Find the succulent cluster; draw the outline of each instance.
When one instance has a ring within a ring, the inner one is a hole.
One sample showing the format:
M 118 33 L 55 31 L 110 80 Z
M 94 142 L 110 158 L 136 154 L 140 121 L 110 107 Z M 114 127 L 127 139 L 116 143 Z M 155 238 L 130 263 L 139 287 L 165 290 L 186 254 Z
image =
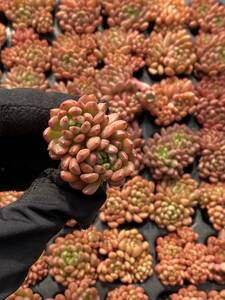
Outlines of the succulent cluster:
M 45 252 L 43 252 L 40 258 L 33 264 L 29 270 L 28 274 L 23 284 L 23 286 L 32 286 L 36 285 L 36 283 L 43 280 L 48 274 L 48 267 L 47 258 Z
M 224 84 L 225 80 L 225 75 L 216 75 L 218 76 L 207 77 L 209 76 L 204 76 L 198 84 L 197 83 L 196 89 L 198 93 L 199 97 L 213 97 L 214 99 L 218 99 L 225 94 L 225 88 Z
M 143 108 L 147 109 L 153 116 L 156 116 L 155 123 L 158 125 L 162 125 L 167 126 L 175 121 L 179 121 L 187 115 L 193 113 L 198 102 L 198 98 L 195 90 L 191 80 L 187 79 L 179 79 L 176 77 L 172 77 L 163 80 L 157 83 L 152 86 L 153 92 L 151 99 L 147 97 L 143 98 L 142 104 Z
M 149 73 L 153 75 L 162 75 L 173 76 L 177 74 L 191 74 L 193 70 L 193 67 L 197 59 L 192 39 L 188 32 L 183 29 L 176 31 L 168 31 L 164 34 L 160 32 L 158 33 L 153 31 L 148 39 L 148 48 L 146 56 L 146 65 L 147 63 Z
M 108 0 L 102 0 L 103 12 L 107 17 L 108 15 L 107 22 L 109 26 L 120 26 L 126 30 L 130 29 L 144 31 L 148 28 L 149 22 L 154 20 L 156 16 L 156 1 L 142 0 L 116 0 L 112 1 Z
M 52 52 L 52 61 L 51 59 L 52 70 L 54 74 L 57 79 L 73 79 L 78 77 L 84 70 L 88 73 L 87 69 L 91 67 L 96 67 L 101 54 L 96 50 L 96 46 L 97 47 L 95 38 L 93 34 L 88 34 L 80 36 L 75 34 L 70 34 L 66 33 L 58 36 L 56 40 L 53 41 Z
M 93 94 L 88 96 L 82 96 L 79 101 L 69 100 L 63 102 L 58 109 L 52 109 L 50 114 L 49 127 L 44 131 L 44 136 L 49 144 L 48 150 L 52 159 L 61 159 L 61 177 L 64 181 L 69 182 L 70 186 L 73 188 L 82 190 L 84 194 L 93 194 L 98 188 L 102 182 L 106 180 L 110 184 L 119 186 L 124 182 L 126 177 L 131 175 L 134 169 L 132 160 L 133 154 L 133 144 L 125 130 L 128 127 L 126 122 L 118 119 L 116 114 L 106 115 L 106 103 L 99 103 Z
M 178 29 L 182 29 L 187 23 L 189 19 L 189 14 L 190 10 L 186 3 L 186 1 L 182 0 L 162 0 L 157 2 L 158 6 L 158 9 L 155 21 L 156 24 L 154 28 L 157 32 L 165 33 L 169 30 L 168 29 L 171 31 L 175 31 Z
M 0 192 L 0 208 L 2 208 L 18 200 L 18 198 L 20 198 L 23 194 L 23 192 L 11 191 L 7 191 L 3 192 Z
M 167 177 L 176 178 L 183 174 L 183 169 L 194 161 L 194 159 L 200 148 L 199 143 L 199 137 L 195 134 L 185 125 L 180 125 L 176 124 L 167 128 L 162 128 L 160 133 L 155 133 L 152 138 L 149 138 L 146 142 L 144 148 L 144 154 L 145 152 L 144 160 L 145 164 L 149 167 L 153 177 L 157 180 Z
M 142 282 L 152 275 L 153 272 L 152 267 L 152 257 L 149 253 L 149 246 L 148 242 L 144 240 L 144 238 L 137 229 L 125 230 L 118 231 L 116 228 L 111 230 L 105 230 L 103 234 L 103 241 L 100 247 L 100 253 L 107 256 L 106 260 L 101 261 L 97 268 L 98 276 L 100 281 L 107 282 L 113 282 L 119 279 L 121 282 L 130 284 L 136 282 Z
M 112 228 L 115 228 L 124 223 L 133 221 L 137 223 L 142 223 L 149 215 L 149 211 L 153 201 L 154 183 L 143 178 L 139 176 L 135 176 L 134 178 L 128 181 L 123 187 L 121 191 L 115 188 L 111 188 L 107 190 L 107 199 L 105 203 L 101 209 L 99 217 L 102 222 L 107 222 L 108 226 Z
M 5 299 L 6 300 L 38 300 L 42 300 L 42 298 L 39 294 L 34 292 L 29 288 L 25 287 L 21 287 L 14 293 Z
M 225 177 L 224 173 L 225 169 L 225 163 L 224 159 L 225 155 L 225 149 L 224 132 L 218 131 L 213 128 L 209 129 L 209 125 L 207 123 L 207 128 L 199 131 L 201 150 L 201 155 L 198 167 L 199 174 L 202 178 L 207 179 L 212 183 L 223 182 L 225 181 Z M 221 126 L 218 122 L 218 129 Z M 223 122 L 222 117 L 221 120 Z
M 56 281 L 64 286 L 68 286 L 70 283 L 83 280 L 88 280 L 89 284 L 94 284 L 97 278 L 96 268 L 99 264 L 99 259 L 97 255 L 97 249 L 99 245 L 99 237 L 101 237 L 100 233 L 93 229 L 92 229 L 87 232 L 80 232 L 76 231 L 63 237 L 56 238 L 55 242 L 48 247 L 48 253 L 49 273 Z
M 64 293 L 65 294 L 59 294 L 54 297 L 54 299 L 50 298 L 44 300 L 76 300 L 74 299 L 81 300 L 86 300 L 84 299 L 91 300 L 100 300 L 97 289 L 94 287 L 90 287 L 90 282 L 87 280 L 83 280 L 81 281 L 71 282 L 66 289 Z
M 210 76 L 214 76 L 220 74 L 225 74 L 225 30 L 215 34 L 211 34 L 202 32 L 196 37 L 195 42 L 196 51 L 197 57 L 197 61 L 195 64 L 195 70 L 198 75 L 204 74 Z
M 132 285 L 123 285 L 118 288 L 116 288 L 110 291 L 107 295 L 107 296 L 106 300 L 129 300 L 133 299 L 138 300 L 150 300 L 150 299 L 146 294 L 143 288 Z
M 202 183 L 199 189 L 200 198 L 199 199 L 201 207 L 207 209 L 207 214 L 208 212 L 209 219 L 213 226 L 216 230 L 220 230 L 225 229 L 225 184 L 223 183 Z
M 225 232 L 221 231 L 218 237 L 208 237 L 207 245 L 196 243 L 198 236 L 191 228 L 185 227 L 180 229 L 175 233 L 170 234 L 164 237 L 159 237 L 157 240 L 157 245 L 156 249 L 159 261 L 159 263 L 156 267 L 156 270 L 159 275 L 159 277 L 163 284 L 172 286 L 177 285 L 183 285 L 185 279 L 194 285 L 206 282 L 208 280 L 215 281 L 220 284 L 224 284 L 225 280 Z M 191 289 L 178 292 L 183 296 L 182 292 L 190 292 L 187 296 L 194 296 L 191 292 L 197 291 L 193 288 L 189 288 Z M 170 298 L 173 299 L 184 299 L 182 298 Z
M 207 293 L 198 289 L 197 288 L 197 287 L 193 285 L 190 285 L 186 288 L 182 288 L 177 292 L 179 293 L 173 293 L 173 294 L 169 296 L 168 300 L 184 300 L 182 299 L 189 300 L 193 300 L 191 299 L 200 300 L 207 300 Z M 216 300 L 214 298 L 210 300 Z
M 20 66 L 29 67 L 33 68 L 36 72 L 42 73 L 50 69 L 51 49 L 48 44 L 47 40 L 41 40 L 37 38 L 33 40 L 29 38 L 26 40 L 24 36 L 24 40 L 22 37 L 20 43 L 18 39 L 15 46 L 8 48 L 3 49 L 1 54 L 2 58 L 2 63 L 6 69 L 10 69 L 16 66 Z
M 214 290 L 212 292 L 211 290 L 208 294 L 208 296 L 207 300 L 224 300 L 225 298 L 225 290 L 218 291 Z
M 59 5 L 59 9 L 56 15 L 59 22 L 60 27 L 65 31 L 74 34 L 82 34 L 93 33 L 96 29 L 102 22 L 102 17 L 100 14 L 101 9 L 100 0 L 61 0 Z
M 198 183 L 188 174 L 184 174 L 181 178 L 164 180 L 157 184 L 156 189 L 156 194 L 154 198 L 154 202 L 150 205 L 150 219 L 155 222 L 161 228 L 165 228 L 169 231 L 174 231 L 183 226 L 189 226 L 192 222 L 192 216 L 195 212 L 194 208 L 198 203 L 199 198 Z
M 16 29 L 19 29 L 31 27 L 35 29 L 39 33 L 48 33 L 53 31 L 53 21 L 52 12 L 54 8 L 55 4 L 55 0 L 42 0 L 38 1 L 28 0 L 8 0 L 4 1 L 2 9 L 8 19 L 12 22 L 12 26 Z
M 191 28 L 200 28 L 203 32 L 217 33 L 220 31 L 225 30 L 225 7 L 216 0 L 192 0 L 190 11 L 190 22 L 189 24 Z

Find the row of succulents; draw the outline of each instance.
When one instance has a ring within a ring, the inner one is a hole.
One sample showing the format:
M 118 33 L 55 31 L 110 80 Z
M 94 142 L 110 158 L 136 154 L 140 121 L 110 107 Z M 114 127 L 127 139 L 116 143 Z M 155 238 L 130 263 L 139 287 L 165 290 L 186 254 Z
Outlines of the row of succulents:
M 185 0 L 162 0 L 158 1 L 154 0 L 150 1 L 146 0 L 117 0 L 113 1 L 107 0 L 81 0 L 77 1 L 73 0 L 61 0 L 57 9 L 56 15 L 60 28 L 66 32 L 79 34 L 90 33 L 94 32 L 103 22 L 103 16 L 107 18 L 107 23 L 109 27 L 120 26 L 126 30 L 131 28 L 142 32 L 148 29 L 150 23 L 155 22 L 157 30 L 163 31 L 167 27 L 173 30 L 178 27 L 182 28 L 187 25 L 194 29 L 199 28 L 203 31 L 207 32 L 216 33 L 225 28 L 225 9 L 223 5 L 219 4 L 217 0 L 204 1 L 202 0 L 193 0 L 191 5 L 187 5 Z M 43 0 L 33 3 L 32 0 L 23 0 L 18 2 L 17 0 L 2 0 L 0 8 L 15 29 L 33 27 L 38 33 L 51 33 L 53 30 L 53 12 L 55 8 L 55 1 L 51 0 Z

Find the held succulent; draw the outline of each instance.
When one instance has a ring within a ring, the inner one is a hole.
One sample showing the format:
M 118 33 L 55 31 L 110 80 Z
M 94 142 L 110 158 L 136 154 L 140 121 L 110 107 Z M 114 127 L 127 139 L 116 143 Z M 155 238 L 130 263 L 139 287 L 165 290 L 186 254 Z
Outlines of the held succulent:
M 165 79 L 158 83 L 152 86 L 153 91 L 153 95 L 151 99 L 145 98 L 143 99 L 142 104 L 143 108 L 148 110 L 153 116 L 156 116 L 155 123 L 158 125 L 168 126 L 170 124 L 175 121 L 179 121 L 183 118 L 189 114 L 193 113 L 198 102 L 198 98 L 191 80 L 187 79 L 178 79 L 176 76 L 171 78 Z
M 59 5 L 59 9 L 56 16 L 59 22 L 60 27 L 65 31 L 74 34 L 80 34 L 93 33 L 96 29 L 102 22 L 102 17 L 100 14 L 101 9 L 100 0 L 61 0 Z
M 3 192 L 0 192 L 0 208 L 2 208 L 18 200 L 23 194 L 23 192 L 11 191 L 7 191 Z
M 22 287 L 21 287 L 14 293 L 5 299 L 6 300 L 37 300 L 42 300 L 42 298 L 38 293 L 34 293 L 30 288 Z
M 146 294 L 143 288 L 132 285 L 123 285 L 118 288 L 116 288 L 108 292 L 106 300 L 126 300 L 130 299 L 141 300 L 150 300 L 150 299 Z
M 108 254 L 107 258 L 101 262 L 98 266 L 97 270 L 100 281 L 113 282 L 118 279 L 124 283 L 142 282 L 152 275 L 152 258 L 149 252 L 149 246 L 148 242 L 144 241 L 143 236 L 139 233 L 137 229 L 125 230 L 117 231 L 115 228 L 112 233 L 114 237 L 113 244 L 111 242 L 104 245 L 104 241 L 103 241 L 101 253 Z M 109 232 L 106 236 L 110 236 Z
M 190 130 L 187 126 L 176 124 L 172 126 L 167 128 L 162 128 L 160 133 L 155 133 L 152 138 L 148 139 L 144 147 L 144 154 L 145 152 L 144 160 L 145 164 L 149 167 L 153 177 L 157 180 L 167 177 L 176 178 L 183 174 L 183 169 L 194 161 L 194 158 L 200 149 L 199 142 L 199 137 Z
M 33 68 L 28 66 L 19 65 L 14 67 L 8 72 L 7 77 L 5 80 L 0 86 L 8 89 L 17 88 L 30 88 L 42 90 L 46 90 L 48 87 L 48 82 L 45 77 L 44 73 L 36 72 L 38 71 L 33 70 Z
M 116 0 L 112 1 L 108 0 L 102 0 L 103 8 L 103 13 L 108 17 L 107 22 L 110 27 L 116 26 L 120 26 L 126 30 L 130 29 L 144 31 L 148 28 L 149 22 L 154 20 L 156 16 L 157 7 L 155 1 L 141 0 L 121 0 L 123 1 Z
M 195 72 L 200 76 L 204 74 L 210 76 L 214 76 L 220 74 L 225 74 L 225 31 L 223 31 L 215 34 L 211 34 L 202 32 L 196 37 L 195 41 L 195 45 L 197 57 L 197 61 L 195 64 Z
M 218 3 L 218 1 L 214 0 L 193 0 L 190 9 L 190 24 L 189 24 L 191 28 L 196 28 L 200 27 L 201 31 L 213 33 L 217 33 L 225 29 L 225 8 L 223 4 Z
M 50 68 L 51 49 L 48 45 L 47 40 L 41 40 L 37 39 L 33 40 L 27 39 L 23 43 L 19 43 L 11 48 L 5 48 L 2 52 L 2 62 L 5 68 L 10 69 L 16 66 L 21 65 L 25 67 L 31 67 L 36 71 L 42 73 L 46 71 Z
M 20 29 L 24 28 L 33 27 L 37 32 L 42 33 L 47 33 L 53 31 L 53 21 L 52 12 L 54 8 L 55 2 L 54 0 L 43 0 L 39 1 L 25 0 L 18 1 L 16 0 L 8 0 L 10 1 L 5 1 L 5 5 L 3 6 L 3 10 L 7 18 L 12 22 L 12 26 L 16 29 Z
M 90 280 L 91 284 L 95 284 L 97 274 L 96 273 L 96 269 L 99 263 L 96 251 L 87 244 L 83 244 L 77 241 L 77 237 L 71 234 L 69 234 L 63 237 L 56 238 L 55 242 L 48 247 L 48 254 L 49 252 L 48 261 L 50 268 L 49 273 L 56 281 L 64 286 L 68 286 L 71 282 L 78 281 L 85 279 Z
M 72 188 L 81 190 L 86 194 L 93 194 L 104 180 L 110 184 L 116 186 L 120 185 L 124 182 L 126 177 L 131 175 L 134 169 L 132 160 L 133 154 L 133 144 L 126 132 L 127 124 L 125 121 L 119 120 L 117 114 L 106 115 L 106 103 L 98 103 L 94 95 L 80 97 L 79 101 L 69 100 L 62 103 L 59 108 L 52 109 L 50 115 L 49 126 L 44 133 L 44 137 L 49 144 L 48 148 L 50 157 L 54 159 L 61 159 L 61 177 L 64 181 L 68 182 Z
M 197 58 L 191 36 L 187 32 L 186 30 L 180 30 L 173 32 L 169 30 L 166 34 L 158 33 L 154 31 L 152 32 L 148 41 L 148 50 L 146 56 L 146 63 L 148 67 L 148 70 L 151 75 L 162 75 L 173 76 L 177 74 L 191 74 L 195 63 Z

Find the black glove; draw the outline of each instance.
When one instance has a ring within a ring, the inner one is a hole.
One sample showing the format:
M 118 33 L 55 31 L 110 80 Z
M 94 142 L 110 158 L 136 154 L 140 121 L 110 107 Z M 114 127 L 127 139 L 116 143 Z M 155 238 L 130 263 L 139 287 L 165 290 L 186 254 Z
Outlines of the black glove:
M 57 94 L 47 94 L 33 90 L 20 89 L 16 90 L 0 90 L 0 147 L 1 151 L 0 172 L 0 180 L 1 190 L 11 190 L 15 189 L 22 190 L 29 187 L 22 198 L 14 203 L 0 210 L 0 299 L 3 299 L 18 288 L 25 278 L 29 268 L 40 255 L 47 243 L 61 228 L 68 219 L 74 218 L 85 227 L 93 221 L 98 210 L 105 200 L 105 188 L 101 187 L 94 195 L 87 196 L 78 191 L 73 190 L 59 179 L 58 163 L 50 160 L 48 156 L 47 146 L 42 137 L 42 132 L 46 128 L 49 116 L 49 109 L 56 107 L 63 101 L 72 97 L 67 95 Z M 42 174 L 28 187 L 41 170 Z M 43 171 L 50 167 L 54 168 Z

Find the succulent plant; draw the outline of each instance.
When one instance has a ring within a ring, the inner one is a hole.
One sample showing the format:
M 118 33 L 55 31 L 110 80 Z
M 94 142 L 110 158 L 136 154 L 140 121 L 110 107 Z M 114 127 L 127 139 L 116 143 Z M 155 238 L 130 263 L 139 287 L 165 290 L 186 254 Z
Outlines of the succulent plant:
M 30 288 L 24 287 L 20 287 L 17 291 L 5 299 L 6 300 L 38 300 L 42 300 L 42 297 L 37 293 L 33 292 Z
M 187 31 L 183 29 L 173 32 L 174 31 L 169 31 L 165 34 L 153 31 L 150 36 L 148 40 L 148 50 L 146 56 L 146 65 L 147 63 L 149 73 L 153 75 L 162 75 L 173 76 L 177 74 L 191 74 L 193 70 L 193 67 L 197 59 L 194 46 L 191 37 Z
M 53 32 L 53 21 L 52 12 L 54 8 L 55 2 L 54 0 L 39 0 L 41 1 L 23 0 L 18 1 L 16 0 L 8 0 L 10 1 L 5 1 L 5 5 L 3 5 L 3 10 L 7 18 L 12 22 L 12 26 L 16 29 L 20 29 L 24 28 L 33 27 L 37 32 L 42 33 Z
M 191 28 L 196 28 L 200 27 L 201 31 L 207 32 L 216 33 L 225 29 L 225 10 L 224 5 L 223 5 L 217 2 L 219 1 L 213 0 L 193 0 L 190 9 L 190 24 Z
M 212 274 L 212 280 L 213 280 L 220 284 L 224 284 L 225 282 L 225 229 L 221 230 L 217 237 L 212 236 L 208 238 L 207 245 L 208 249 L 208 253 L 214 257 L 213 263 L 209 267 Z
M 157 9 L 157 5 L 155 0 L 147 1 L 149 0 L 121 0 L 123 1 L 116 0 L 112 1 L 108 0 L 102 0 L 103 9 L 103 13 L 108 17 L 107 21 L 109 26 L 120 26 L 126 30 L 130 29 L 144 31 L 149 27 L 149 22 L 154 20 L 156 16 Z
M 197 189 L 198 183 L 188 174 L 184 174 L 181 178 L 173 180 L 165 180 L 158 184 L 156 188 L 157 192 L 154 198 L 154 202 L 152 204 L 149 209 L 150 215 L 150 219 L 155 222 L 161 228 L 165 228 L 169 231 L 174 231 L 178 228 L 184 226 L 190 225 L 192 222 L 192 216 L 195 212 L 194 208 L 198 202 L 199 193 Z
M 216 76 L 208 77 L 210 76 L 204 76 L 198 84 L 197 83 L 196 89 L 200 97 L 206 97 L 211 96 L 215 99 L 217 99 L 223 95 L 225 94 L 225 86 L 224 88 L 225 75 L 220 75 Z
M 159 3 L 158 13 L 155 20 L 156 26 L 155 24 L 154 30 L 158 32 L 165 32 L 165 34 L 168 30 L 173 31 L 184 28 L 185 24 L 187 24 L 189 17 L 190 10 L 185 1 L 183 0 L 161 0 L 163 1 L 158 1 Z
M 29 66 L 27 66 L 19 65 L 14 67 L 8 72 L 7 77 L 3 83 L 0 86 L 8 89 L 17 88 L 31 88 L 35 89 L 46 90 L 48 86 L 48 82 L 45 77 L 44 73 L 36 72 L 38 71 L 33 70 L 33 68 Z
M 179 79 L 176 77 L 172 77 L 167 79 L 163 79 L 160 83 L 155 84 L 152 86 L 153 92 L 153 96 L 151 99 L 145 98 L 143 99 L 142 104 L 143 108 L 148 110 L 153 116 L 156 116 L 155 123 L 158 125 L 162 125 L 166 126 L 170 124 L 175 121 L 179 121 L 187 115 L 193 113 L 198 102 L 198 98 L 191 80 L 187 79 Z
M 179 293 L 172 293 L 174 294 L 170 295 L 169 300 L 194 300 L 192 299 L 199 300 L 207 300 L 207 293 L 204 291 L 198 290 L 196 286 L 192 285 L 190 285 L 186 288 L 182 288 L 177 292 Z M 212 300 L 217 300 L 213 298 Z
M 100 253 L 108 254 L 107 258 L 100 263 L 97 268 L 98 276 L 101 281 L 112 282 L 118 279 L 124 283 L 142 282 L 152 275 L 152 258 L 149 252 L 149 246 L 148 242 L 144 241 L 143 236 L 139 233 L 137 229 L 125 230 L 118 231 L 114 228 L 112 234 L 107 233 L 107 237 L 115 237 L 111 240 L 107 240 L 106 245 L 103 240 Z M 104 233 L 103 236 L 104 239 Z
M 206 208 L 209 219 L 213 226 L 216 230 L 221 230 L 225 228 L 225 184 L 223 183 L 214 183 L 216 184 L 210 183 L 212 184 L 206 183 L 202 183 L 199 189 L 200 193 L 200 204 L 202 208 Z
M 176 178 L 183 174 L 183 169 L 194 161 L 194 158 L 199 151 L 200 148 L 199 143 L 199 137 L 190 130 L 186 125 L 181 125 L 175 124 L 167 128 L 162 128 L 160 133 L 155 133 L 152 138 L 148 139 L 144 147 L 144 154 L 145 152 L 144 160 L 145 164 L 149 167 L 153 177 L 157 180 L 167 177 Z
M 142 135 L 142 129 L 139 125 L 137 121 L 133 121 L 133 122 L 128 124 L 128 128 L 127 130 L 131 140 L 133 141 L 134 147 L 134 165 L 135 169 L 134 171 L 134 175 L 138 175 L 140 171 L 144 168 L 144 161 L 143 157 L 144 155 L 143 151 L 144 143 L 145 143 L 143 138 Z
M 43 252 L 41 256 L 30 268 L 27 276 L 23 284 L 23 286 L 32 286 L 36 285 L 36 283 L 43 280 L 48 274 L 48 267 L 47 258 L 45 252 Z
M 51 110 L 49 126 L 44 132 L 44 136 L 49 145 L 48 149 L 51 158 L 56 159 L 61 159 L 61 178 L 68 183 L 75 189 L 80 189 L 86 194 L 93 194 L 104 180 L 110 184 L 116 186 L 120 185 L 124 182 L 126 177 L 131 175 L 134 169 L 133 160 L 133 144 L 125 130 L 128 127 L 126 122 L 118 119 L 117 114 L 106 115 L 106 103 L 98 103 L 94 95 L 80 97 L 79 101 L 69 100 L 62 103 L 59 108 Z
M 60 237 L 56 238 L 55 242 L 48 247 L 48 251 L 49 255 L 48 258 L 49 268 L 49 273 L 56 281 L 64 286 L 68 286 L 72 282 L 76 281 L 80 281 L 84 279 L 90 280 L 91 285 L 95 283 L 97 274 L 96 273 L 96 269 L 99 263 L 99 260 L 97 256 L 97 252 L 88 244 L 84 244 L 78 241 L 79 238 L 76 233 L 75 235 L 69 234 L 64 237 Z
M 211 77 L 220 74 L 225 74 L 225 31 L 223 31 L 215 34 L 211 34 L 202 32 L 196 37 L 195 41 L 195 45 L 197 57 L 197 61 L 195 64 L 195 69 L 196 73 L 200 76 L 205 74 Z
M 54 74 L 57 79 L 72 79 L 79 76 L 86 69 L 97 66 L 99 58 L 99 54 L 96 48 L 96 43 L 94 35 L 90 34 L 79 36 L 75 34 L 69 34 L 65 34 L 59 35 L 55 41 L 53 41 L 52 54 L 52 61 L 51 59 L 52 66 L 52 70 Z
M 2 208 L 18 200 L 23 194 L 23 192 L 13 191 L 3 191 L 5 192 L 0 192 L 0 208 Z
M 32 28 L 25 28 L 21 29 L 17 29 L 13 34 L 12 37 L 12 45 L 15 46 L 21 43 L 23 43 L 27 40 L 32 40 L 30 41 L 38 40 L 39 38 L 38 34 L 35 33 Z
M 47 40 L 41 40 L 37 39 L 33 40 L 28 39 L 10 48 L 6 48 L 2 50 L 2 62 L 5 68 L 10 69 L 16 66 L 21 65 L 25 67 L 32 67 L 36 71 L 42 73 L 46 71 L 50 68 L 51 49 L 48 45 Z
M 121 286 L 112 290 L 108 292 L 106 300 L 126 300 L 130 299 L 141 300 L 150 300 L 150 299 L 147 295 L 142 287 L 138 287 L 133 285 L 121 285 Z
M 60 294 L 56 295 L 54 299 L 50 299 L 50 298 L 44 300 L 71 300 L 75 299 L 80 300 L 86 300 L 84 299 L 91 300 L 100 300 L 100 297 L 96 288 L 94 287 L 90 287 L 90 282 L 87 280 L 83 280 L 81 281 L 71 282 L 64 292 L 64 294 Z
M 6 29 L 4 25 L 0 23 L 0 48 L 3 46 L 6 40 Z
M 214 290 L 212 292 L 211 290 L 208 294 L 208 296 L 207 300 L 224 300 L 225 298 L 225 290 L 218 291 Z
M 102 17 L 100 14 L 101 9 L 100 0 L 61 0 L 59 5 L 59 9 L 56 16 L 59 22 L 60 27 L 65 31 L 74 34 L 80 34 L 93 33 L 96 29 L 102 22 Z

